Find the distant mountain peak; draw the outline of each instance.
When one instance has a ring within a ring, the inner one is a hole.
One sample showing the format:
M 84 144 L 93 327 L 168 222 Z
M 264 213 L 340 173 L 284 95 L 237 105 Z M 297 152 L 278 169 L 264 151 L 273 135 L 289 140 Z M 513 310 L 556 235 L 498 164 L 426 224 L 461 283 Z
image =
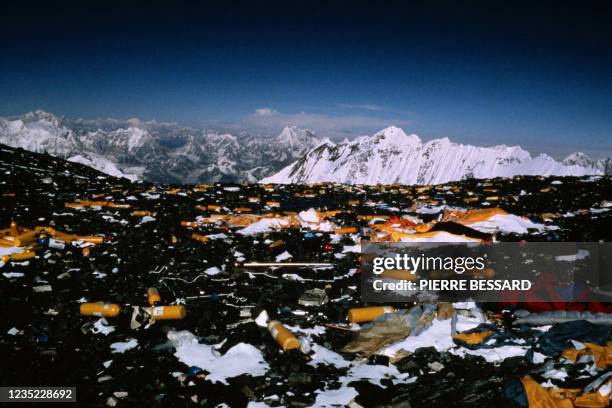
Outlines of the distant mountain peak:
M 392 144 L 401 145 L 405 144 L 416 145 L 420 145 L 422 142 L 419 136 L 415 134 L 408 135 L 400 128 L 392 125 L 376 133 L 375 133 L 374 137 L 381 138 L 385 140 L 387 144 Z
M 575 152 L 570 154 L 563 160 L 564 162 L 569 161 L 573 161 L 582 160 L 591 161 L 592 159 L 586 154 L 582 152 Z
M 610 158 L 605 159 L 595 160 L 586 154 L 582 152 L 576 152 L 567 156 L 562 162 L 564 165 L 571 166 L 576 166 L 590 168 L 601 171 L 605 174 L 608 174 L 612 172 L 612 159 Z
M 289 137 L 293 137 L 296 135 L 314 135 L 314 132 L 308 129 L 303 129 L 298 127 L 294 125 L 289 125 L 291 126 L 285 126 L 279 135 L 279 138 Z
M 59 124 L 62 119 L 53 114 L 48 112 L 41 109 L 36 109 L 36 110 L 23 114 L 20 118 L 25 122 L 32 122 L 44 120 L 53 123 Z
M 311 130 L 298 128 L 299 127 L 292 125 L 294 126 L 286 126 L 276 138 L 278 142 L 286 145 L 291 148 L 299 147 L 306 143 L 311 139 L 315 139 L 315 134 Z

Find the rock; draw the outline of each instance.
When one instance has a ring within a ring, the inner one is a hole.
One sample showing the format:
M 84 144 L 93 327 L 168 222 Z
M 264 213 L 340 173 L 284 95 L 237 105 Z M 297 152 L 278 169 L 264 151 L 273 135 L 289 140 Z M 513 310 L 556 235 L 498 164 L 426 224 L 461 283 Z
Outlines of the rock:
M 304 292 L 302 296 L 299 299 L 298 303 L 303 306 L 309 307 L 310 306 L 320 306 L 328 302 L 328 298 L 326 292 L 324 289 L 317 288 L 313 288 Z

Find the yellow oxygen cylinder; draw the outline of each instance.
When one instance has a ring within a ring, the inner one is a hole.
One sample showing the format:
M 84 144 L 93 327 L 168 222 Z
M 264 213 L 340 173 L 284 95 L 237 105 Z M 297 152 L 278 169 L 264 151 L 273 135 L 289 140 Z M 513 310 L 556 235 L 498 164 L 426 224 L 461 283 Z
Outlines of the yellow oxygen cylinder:
M 186 314 L 186 308 L 182 305 L 176 305 L 174 306 L 161 306 L 148 308 L 149 313 L 154 320 L 170 320 L 181 319 L 185 318 Z
M 285 242 L 282 240 L 278 240 L 273 242 L 269 245 L 269 248 L 275 248 L 280 246 L 284 244 Z
M 84 207 L 84 205 L 80 203 L 74 202 L 70 202 L 72 203 L 65 203 L 65 207 L 68 208 L 79 209 Z
M 104 242 L 104 237 L 100 236 L 77 236 L 77 240 L 79 240 L 85 242 L 96 244 L 103 244 Z
M 68 242 L 72 242 L 76 240 L 77 240 L 77 236 L 74 234 L 69 234 L 59 231 L 55 231 L 53 234 L 53 236 L 63 241 Z
M 233 209 L 234 212 L 241 213 L 252 212 L 252 209 L 247 207 L 238 207 Z
M 200 234 L 194 233 L 193 233 L 191 237 L 193 239 L 203 243 L 208 242 L 208 238 L 205 236 Z
M 268 322 L 268 329 L 273 338 L 274 338 L 284 351 L 295 349 L 299 348 L 300 342 L 289 330 L 282 325 L 282 323 L 276 320 Z
M 161 301 L 161 299 L 160 295 L 158 291 L 155 287 L 151 287 L 147 289 L 147 291 L 148 303 L 152 306 L 156 303 Z
M 80 305 L 80 315 L 90 316 L 113 317 L 119 315 L 121 309 L 119 305 L 115 304 L 103 303 L 84 303 Z
M 342 228 L 334 230 L 334 233 L 337 234 L 346 234 L 357 233 L 357 228 L 355 227 L 344 227 L 346 228 Z
M 349 310 L 348 315 L 348 320 L 353 323 L 358 323 L 372 321 L 386 313 L 394 313 L 395 309 L 390 306 L 380 306 L 378 307 L 374 307 L 354 308 Z
M 4 262 L 15 261 L 24 261 L 28 259 L 30 259 L 36 256 L 35 252 L 29 250 L 25 250 L 23 251 L 18 253 L 14 253 L 9 255 L 2 256 L 0 259 Z
M 130 204 L 126 204 L 109 202 L 107 206 L 111 208 L 127 209 L 132 207 L 131 206 Z
M 31 244 L 37 240 L 37 234 L 35 231 L 31 230 L 31 231 L 26 232 L 15 237 L 14 238 L 13 243 L 14 241 L 14 246 L 20 246 L 18 247 L 25 246 Z

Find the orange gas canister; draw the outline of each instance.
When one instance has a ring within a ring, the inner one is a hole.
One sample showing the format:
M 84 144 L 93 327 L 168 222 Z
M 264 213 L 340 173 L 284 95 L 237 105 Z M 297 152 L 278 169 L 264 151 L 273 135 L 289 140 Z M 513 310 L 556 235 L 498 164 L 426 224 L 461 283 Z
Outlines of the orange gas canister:
M 13 239 L 14 246 L 25 246 L 34 243 L 37 239 L 37 235 L 38 235 L 35 231 L 31 230 L 29 231 L 21 234 L 17 236 Z
M 104 237 L 100 236 L 77 236 L 77 240 L 79 240 L 85 242 L 96 244 L 103 244 L 104 242 Z
M 148 303 L 152 306 L 156 303 L 161 301 L 161 298 L 159 293 L 157 289 L 153 287 L 151 287 L 147 289 L 147 291 Z
M 284 244 L 285 242 L 282 240 L 279 240 L 275 241 L 270 244 L 269 243 L 269 248 L 275 248 L 280 246 Z
M 203 243 L 208 242 L 208 238 L 205 236 L 200 234 L 194 233 L 193 233 L 191 237 L 193 239 Z
M 237 207 L 239 208 L 234 208 L 234 212 L 241 213 L 246 213 L 254 211 L 250 208 L 246 207 Z
M 80 305 L 80 315 L 90 316 L 113 317 L 119 315 L 120 311 L 120 306 L 116 304 L 102 303 L 84 303 Z
M 276 320 L 273 320 L 268 323 L 268 329 L 273 338 L 274 338 L 284 351 L 295 349 L 299 348 L 300 342 L 289 330 L 282 325 L 282 323 Z
M 164 306 L 152 307 L 148 309 L 149 313 L 154 320 L 168 320 L 181 319 L 185 318 L 186 314 L 186 308 L 181 305 L 177 305 L 173 306 Z
M 35 252 L 27 249 L 21 252 L 3 256 L 0 259 L 2 261 L 6 263 L 6 262 L 13 261 L 24 261 L 28 259 L 32 258 L 36 256 Z
M 342 228 L 334 230 L 334 233 L 337 234 L 350 234 L 358 232 L 356 227 L 344 227 L 346 228 Z
M 377 307 L 354 308 L 349 310 L 348 316 L 348 320 L 353 323 L 358 323 L 372 321 L 386 313 L 394 313 L 395 309 L 390 306 L 381 306 Z

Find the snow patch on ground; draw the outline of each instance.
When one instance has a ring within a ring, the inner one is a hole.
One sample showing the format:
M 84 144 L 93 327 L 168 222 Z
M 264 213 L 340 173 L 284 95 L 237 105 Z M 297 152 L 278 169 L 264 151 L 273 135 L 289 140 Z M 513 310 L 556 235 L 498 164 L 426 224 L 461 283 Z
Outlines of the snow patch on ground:
M 467 354 L 481 356 L 488 362 L 494 363 L 503 361 L 507 358 L 518 356 L 524 356 L 530 348 L 528 347 L 509 345 L 508 345 L 487 349 L 485 348 L 474 350 L 461 347 L 456 349 L 451 349 L 449 353 L 459 356 L 464 356 Z
M 422 347 L 434 347 L 439 351 L 447 351 L 457 345 L 452 340 L 451 318 L 444 320 L 434 320 L 431 326 L 426 330 L 416 336 L 409 336 L 402 340 L 387 347 L 382 349 L 379 353 L 390 357 L 394 356 L 401 350 L 413 352 Z M 458 315 L 456 328 L 459 332 L 468 330 L 477 327 L 483 320 L 473 317 L 469 317 Z
M 138 346 L 138 342 L 137 340 L 132 338 L 125 342 L 120 342 L 112 343 L 110 346 L 112 350 L 113 353 L 123 353 L 128 350 L 132 349 Z
M 275 261 L 277 262 L 281 262 L 292 258 L 293 257 L 289 252 L 285 251 L 277 256 L 276 255 Z
M 216 350 L 214 345 L 208 345 L 199 343 L 197 338 L 190 331 L 168 332 L 168 338 L 176 349 L 175 355 L 177 359 L 188 366 L 196 366 L 208 372 L 206 379 L 212 382 L 220 382 L 227 385 L 227 379 L 245 374 L 253 376 L 263 376 L 268 370 L 270 366 L 266 363 L 260 350 L 249 344 L 243 343 L 238 343 L 222 355 Z
M 590 252 L 587 250 L 585 250 L 579 249 L 576 254 L 560 256 L 556 256 L 555 259 L 557 261 L 569 262 L 573 262 L 579 260 L 585 259 L 590 256 Z
M 100 333 L 106 335 L 107 335 L 115 330 L 115 327 L 113 326 L 108 325 L 108 322 L 103 318 L 99 318 L 94 324 L 94 332 L 96 333 Z M 117 344 L 119 343 L 114 343 Z
M 88 158 L 81 155 L 76 155 L 69 158 L 67 160 L 74 163 L 79 163 L 95 169 L 112 176 L 121 178 L 122 177 L 129 179 L 131 181 L 135 181 L 139 179 L 139 176 L 135 174 L 127 174 L 122 171 L 118 168 L 116 164 L 105 158 L 97 155 L 90 154 Z
M 0 256 L 10 255 L 14 253 L 18 253 L 22 251 L 24 249 L 20 247 L 0 247 Z
M 258 326 L 263 327 L 267 327 L 268 322 L 269 318 L 267 311 L 263 310 L 258 316 L 255 320 L 255 322 Z
M 335 390 L 317 391 L 317 396 L 313 407 L 329 407 L 348 406 L 353 399 L 359 394 L 353 387 L 343 387 Z
M 240 230 L 236 231 L 236 233 L 247 236 L 252 235 L 271 232 L 275 230 L 283 228 L 289 226 L 289 221 L 282 219 L 268 218 L 264 218 Z
M 25 276 L 24 273 L 18 272 L 6 272 L 2 274 L 4 275 L 3 276 L 9 279 L 13 278 L 17 278 Z
M 205 274 L 213 276 L 218 274 L 221 273 L 221 269 L 220 269 L 217 267 L 210 267 L 204 271 Z
M 480 242 L 480 240 L 458 235 L 453 234 L 443 231 L 442 231 L 432 236 L 423 237 L 419 237 L 416 233 L 414 237 L 402 237 L 401 240 L 403 242 L 440 242 L 444 243 L 457 242 Z
M 485 233 L 491 233 L 493 234 L 499 232 L 506 234 L 514 233 L 519 234 L 527 234 L 529 229 L 534 229 L 540 231 L 544 230 L 544 225 L 532 222 L 532 221 L 526 218 L 517 216 L 513 214 L 497 214 L 484 221 L 477 222 L 469 225 L 472 228 Z

